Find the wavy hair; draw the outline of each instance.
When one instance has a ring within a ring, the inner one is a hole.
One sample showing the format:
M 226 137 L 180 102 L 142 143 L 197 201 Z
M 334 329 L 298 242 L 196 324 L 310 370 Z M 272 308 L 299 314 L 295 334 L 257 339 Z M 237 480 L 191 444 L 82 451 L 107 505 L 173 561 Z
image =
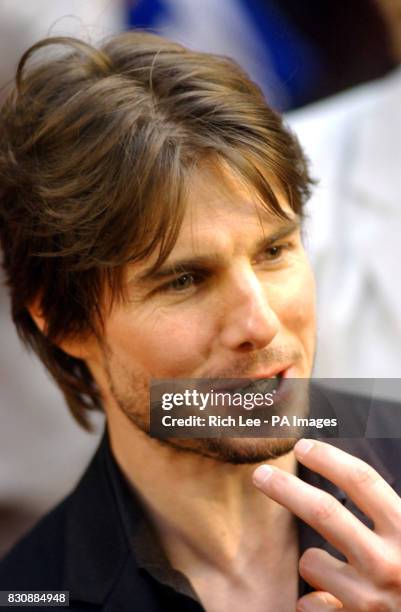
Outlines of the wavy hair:
M 284 127 L 281 119 L 266 103 L 259 88 L 228 58 L 192 51 L 156 35 L 135 31 L 113 37 L 97 48 L 77 39 L 61 37 L 44 39 L 31 47 L 20 60 L 14 85 L 0 112 L 0 238 L 7 282 L 10 292 L 13 318 L 20 336 L 39 356 L 63 392 L 71 412 L 81 425 L 90 429 L 88 411 L 102 408 L 102 399 L 86 363 L 67 354 L 59 346 L 62 339 L 94 334 L 101 340 L 103 316 L 102 297 L 106 284 L 114 299 L 124 299 L 123 273 L 126 262 L 139 261 L 157 252 L 156 268 L 166 259 L 176 240 L 185 210 L 185 188 L 193 169 L 204 160 L 212 157 L 228 163 L 258 193 L 262 202 L 276 215 L 285 216 L 271 186 L 272 180 L 279 186 L 293 210 L 300 216 L 311 185 L 306 163 L 296 138 Z M 32 319 L 28 307 L 37 302 L 46 323 L 45 332 L 39 330 Z

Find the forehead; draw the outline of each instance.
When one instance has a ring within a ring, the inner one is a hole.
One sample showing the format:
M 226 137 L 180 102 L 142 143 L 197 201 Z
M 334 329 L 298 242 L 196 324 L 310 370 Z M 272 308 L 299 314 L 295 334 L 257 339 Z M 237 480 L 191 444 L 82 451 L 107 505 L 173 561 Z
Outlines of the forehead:
M 176 240 L 166 259 L 159 263 L 156 252 L 140 261 L 134 262 L 125 268 L 126 276 L 133 282 L 141 283 L 172 275 L 179 268 L 203 265 L 226 266 L 233 257 L 254 254 L 266 245 L 297 230 L 300 225 L 300 217 L 296 215 L 278 189 L 273 189 L 282 209 L 288 218 L 281 218 L 271 211 L 268 205 L 261 201 L 255 189 L 249 186 L 227 166 L 223 167 L 204 165 L 192 173 L 187 185 L 184 217 Z
M 243 242 L 277 230 L 298 218 L 284 198 L 278 187 L 272 185 L 273 190 L 284 212 L 288 215 L 288 219 L 282 219 L 275 214 L 261 200 L 255 189 L 248 185 L 227 165 L 222 164 L 218 166 L 209 164 L 198 168 L 192 175 L 188 185 L 185 214 L 176 243 L 172 251 L 174 255 L 181 250 L 190 248 L 196 251 L 208 243 L 223 242 L 229 242 L 231 238 Z

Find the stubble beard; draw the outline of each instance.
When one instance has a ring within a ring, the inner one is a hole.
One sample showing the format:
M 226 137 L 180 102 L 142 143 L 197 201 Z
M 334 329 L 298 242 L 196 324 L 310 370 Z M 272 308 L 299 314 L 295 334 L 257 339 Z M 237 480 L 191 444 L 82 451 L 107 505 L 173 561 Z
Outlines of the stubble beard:
M 280 457 L 288 453 L 293 449 L 298 437 L 284 438 L 252 438 L 220 437 L 218 438 L 203 438 L 181 439 L 177 438 L 161 439 L 151 438 L 163 447 L 167 447 L 179 454 L 195 454 L 221 462 L 236 465 L 255 464 Z M 116 359 L 111 350 L 104 347 L 104 365 L 110 392 L 117 406 L 137 429 L 150 438 L 150 378 L 145 377 L 142 372 L 132 372 Z M 302 411 L 307 412 L 306 405 Z

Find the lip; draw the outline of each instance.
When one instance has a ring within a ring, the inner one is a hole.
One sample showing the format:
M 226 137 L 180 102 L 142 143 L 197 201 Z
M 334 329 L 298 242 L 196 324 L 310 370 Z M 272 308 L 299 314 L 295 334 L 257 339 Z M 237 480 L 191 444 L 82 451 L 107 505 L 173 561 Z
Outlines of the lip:
M 291 373 L 294 369 L 293 364 L 280 364 L 269 370 L 268 371 L 260 372 L 243 377 L 233 378 L 235 377 L 217 379 L 213 383 L 213 387 L 215 391 L 223 392 L 224 391 L 231 391 L 238 388 L 243 388 L 252 383 L 253 381 L 272 378 L 279 374 L 281 374 L 282 379 L 291 377 Z
M 267 378 L 272 378 L 277 375 L 281 373 L 282 378 L 287 378 L 291 376 L 291 372 L 294 368 L 292 363 L 288 363 L 286 364 L 282 364 L 276 366 L 270 370 L 255 374 L 247 376 L 247 379 L 252 380 L 257 380 Z

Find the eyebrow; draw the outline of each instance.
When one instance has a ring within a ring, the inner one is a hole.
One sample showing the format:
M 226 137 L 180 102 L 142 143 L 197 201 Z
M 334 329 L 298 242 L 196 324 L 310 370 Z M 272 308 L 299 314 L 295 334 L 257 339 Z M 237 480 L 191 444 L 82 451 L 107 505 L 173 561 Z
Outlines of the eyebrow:
M 221 266 L 221 255 L 216 253 L 207 253 L 209 254 L 195 256 L 190 258 L 185 258 L 177 260 L 161 266 L 155 270 L 151 265 L 147 268 L 139 275 L 131 280 L 137 282 L 156 281 L 171 277 L 181 271 L 194 270 L 192 271 L 214 268 Z M 269 247 L 279 240 L 288 236 L 300 228 L 301 224 L 299 217 L 282 222 L 277 230 L 257 242 L 255 250 L 256 254 Z

